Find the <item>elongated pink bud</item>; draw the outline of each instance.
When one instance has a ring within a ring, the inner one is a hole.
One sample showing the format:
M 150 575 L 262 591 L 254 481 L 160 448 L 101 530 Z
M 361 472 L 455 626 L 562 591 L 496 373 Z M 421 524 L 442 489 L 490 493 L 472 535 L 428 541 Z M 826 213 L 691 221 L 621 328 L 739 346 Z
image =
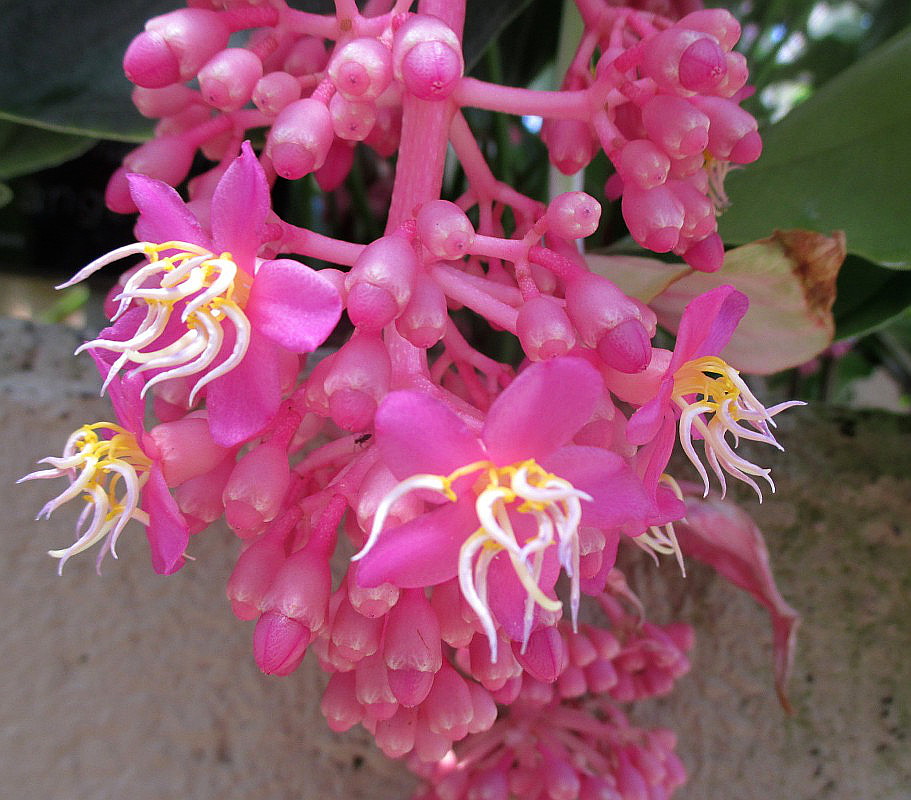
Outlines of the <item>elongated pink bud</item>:
M 557 301 L 552 297 L 541 295 L 525 302 L 520 309 L 517 318 L 516 329 L 519 340 L 526 355 L 533 361 L 545 360 L 565 355 L 575 346 L 575 336 L 572 324 L 566 313 Z
M 412 707 L 423 701 L 432 686 L 432 675 L 440 669 L 442 662 L 442 654 L 439 623 L 431 606 L 420 589 L 405 591 L 388 615 L 383 640 L 383 660 L 389 670 L 390 685 L 397 700 L 405 706 Z
M 176 11 L 150 19 L 145 26 L 145 31 L 133 39 L 124 56 L 124 70 L 129 80 L 138 85 L 150 88 L 158 88 L 180 81 L 187 81 L 194 77 L 205 62 L 228 45 L 230 30 L 222 15 L 213 11 L 189 8 Z
M 362 141 L 367 138 L 375 125 L 377 117 L 376 105 L 369 101 L 360 101 L 350 100 L 336 93 L 330 100 L 328 108 L 332 119 L 333 130 L 336 136 L 347 141 Z
M 294 76 L 305 76 L 320 72 L 325 69 L 329 59 L 329 54 L 322 39 L 314 36 L 303 36 L 296 41 L 285 57 L 282 68 L 286 72 Z
M 340 187 L 347 177 L 353 164 L 354 150 L 352 146 L 339 139 L 334 139 L 323 165 L 315 173 L 315 178 L 321 190 L 325 192 L 331 192 Z
M 505 767 L 495 767 L 478 773 L 472 778 L 467 797 L 471 800 L 509 800 L 509 782 Z
M 267 536 L 252 543 L 240 556 L 227 583 L 226 594 L 231 603 L 233 613 L 240 619 L 249 620 L 257 618 L 262 611 L 264 598 L 278 571 L 287 559 L 281 542 Z
M 322 166 L 327 156 L 334 137 L 332 118 L 326 105 L 318 100 L 306 98 L 291 103 L 284 107 L 277 117 L 271 129 L 267 143 L 267 154 L 271 157 L 275 170 L 281 177 L 291 180 L 298 179 Z
M 398 709 L 399 705 L 389 685 L 387 670 L 380 653 L 361 659 L 355 669 L 355 695 L 357 699 L 364 707 L 365 714 L 371 719 L 375 720 L 388 719 L 394 715 Z
M 208 420 L 202 415 L 159 424 L 148 433 L 158 449 L 158 453 L 165 479 L 169 486 L 175 487 L 190 479 L 206 473 L 215 468 L 225 457 L 229 450 L 214 443 L 209 432 Z
M 695 97 L 692 101 L 710 119 L 708 150 L 715 158 L 743 164 L 750 163 L 758 158 L 762 149 L 762 142 L 757 130 L 757 122 L 749 113 L 730 100 L 717 97 Z
M 530 636 L 524 653 L 521 652 L 521 643 L 513 642 L 513 651 L 518 662 L 529 675 L 544 683 L 552 683 L 562 672 L 568 664 L 568 655 L 565 643 L 556 627 L 545 627 L 533 632 Z
M 187 176 L 194 156 L 196 148 L 182 136 L 167 136 L 160 138 L 152 139 L 129 153 L 123 160 L 123 166 L 127 173 L 139 173 L 162 181 L 172 186 L 180 184 Z
M 160 118 L 176 114 L 182 111 L 194 102 L 198 102 L 198 94 L 188 87 L 180 84 L 175 84 L 160 88 L 147 88 L 140 86 L 135 87 L 131 94 L 133 104 L 142 115 L 148 118 Z
M 365 657 L 372 655 L 379 649 L 383 626 L 382 618 L 371 619 L 357 612 L 350 603 L 345 589 L 339 589 L 346 594 L 339 604 L 331 623 L 330 640 L 343 657 L 354 663 Z
M 587 167 L 598 151 L 598 143 L 591 130 L 591 126 L 586 122 L 581 120 L 561 119 L 557 120 L 547 119 L 542 126 L 541 137 L 547 146 L 550 162 L 563 174 L 572 175 Z
M 723 50 L 714 38 L 704 33 L 673 26 L 643 41 L 641 67 L 643 73 L 654 80 L 661 89 L 673 92 L 700 92 L 709 90 L 723 79 L 726 67 Z
M 264 610 L 278 612 L 299 622 L 315 635 L 323 626 L 326 620 L 331 584 L 331 577 L 327 557 L 316 548 L 306 547 L 287 558 L 277 573 L 262 601 Z
M 355 672 L 337 672 L 331 675 L 321 701 L 320 708 L 329 728 L 337 733 L 347 731 L 363 719 L 363 708 L 356 698 L 355 693 Z
M 723 49 L 729 52 L 741 37 L 741 26 L 735 17 L 726 9 L 715 8 L 713 9 L 701 9 L 690 13 L 681 18 L 677 23 L 677 27 L 689 30 L 700 31 L 708 34 L 716 39 Z
M 490 646 L 485 637 L 475 636 L 468 647 L 470 672 L 485 688 L 491 691 L 496 691 L 500 689 L 511 679 L 521 675 L 522 668 L 509 647 L 498 647 L 498 658 L 496 662 L 490 662 Z
M 551 201 L 546 211 L 545 218 L 549 231 L 562 238 L 571 239 L 585 238 L 592 235 L 597 229 L 601 214 L 601 206 L 595 198 L 582 191 L 574 191 L 560 194 Z
M 472 708 L 472 717 L 468 725 L 468 733 L 481 733 L 489 729 L 497 719 L 498 713 L 496 703 L 488 690 L 474 681 L 468 681 L 467 684 L 471 698 Z
M 657 95 L 649 100 L 642 109 L 642 117 L 648 136 L 672 158 L 678 158 L 700 154 L 704 151 L 709 141 L 709 117 L 685 98 L 667 95 Z
M 683 205 L 666 186 L 658 186 L 651 189 L 641 189 L 635 186 L 626 186 L 622 200 L 622 211 L 631 235 L 642 246 L 659 253 L 669 252 L 677 246 L 684 221 L 685 214 Z
M 446 734 L 453 730 L 471 723 L 473 712 L 472 697 L 466 681 L 446 662 L 435 675 L 432 688 L 422 706 L 422 712 L 431 731 Z
M 267 116 L 275 117 L 287 106 L 300 98 L 301 90 L 300 82 L 292 75 L 283 71 L 275 71 L 262 76 L 257 82 L 253 90 L 251 99 L 256 107 Z
M 407 755 L 414 747 L 416 727 L 415 710 L 403 706 L 398 708 L 393 716 L 387 719 L 382 719 L 377 722 L 374 736 L 377 745 L 388 758 L 396 759 Z
M 262 61 L 252 51 L 242 48 L 228 48 L 219 52 L 209 59 L 199 72 L 198 78 L 202 96 L 210 106 L 223 111 L 231 111 L 239 109 L 250 100 L 254 89 L 263 74 Z
M 657 146 L 654 142 L 644 139 L 636 139 L 627 143 L 621 151 L 617 168 L 625 183 L 630 183 L 645 189 L 663 184 L 666 180 L 672 163 L 666 152 Z
M 457 579 L 434 586 L 431 604 L 439 622 L 441 639 L 447 644 L 455 648 L 467 647 L 475 633 L 474 625 L 466 620 L 462 612 L 463 602 Z
M 393 234 L 374 241 L 363 250 L 346 279 L 348 314 L 354 324 L 363 330 L 379 330 L 398 316 L 408 304 L 419 265 L 418 258 L 409 240 L 402 236 Z
M 422 205 L 416 217 L 418 234 L 424 247 L 436 258 L 444 260 L 458 260 L 467 253 L 475 237 L 475 230 L 467 216 L 459 207 L 450 201 L 440 200 L 433 200 Z
M 364 333 L 354 336 L 337 352 L 323 384 L 328 399 L 330 414 L 334 422 L 345 430 L 362 431 L 371 429 L 377 404 L 389 390 L 391 366 L 386 348 L 377 335 Z
M 443 337 L 449 319 L 445 296 L 434 281 L 425 275 L 419 274 L 415 281 L 409 303 L 396 321 L 396 331 L 416 347 L 430 348 Z
M 422 714 L 418 714 L 418 720 L 415 735 L 414 751 L 419 760 L 425 763 L 436 763 L 443 759 L 451 749 L 452 741 L 448 735 L 432 732 L 422 718 Z
M 433 101 L 445 99 L 453 92 L 463 74 L 464 64 L 459 38 L 441 19 L 427 15 L 414 14 L 396 31 L 393 43 L 393 69 L 396 78 L 403 82 L 409 92 L 420 99 Z
M 311 632 L 299 621 L 274 611 L 268 611 L 261 615 L 255 627 L 253 640 L 254 656 L 258 666 L 266 674 L 287 675 L 294 671 L 301 663 L 311 638 Z
M 221 464 L 206 472 L 181 484 L 173 493 L 178 505 L 188 520 L 193 520 L 194 532 L 198 532 L 222 516 L 224 512 L 223 492 L 235 464 L 233 457 L 227 457 Z
M 226 521 L 240 538 L 250 538 L 260 532 L 267 522 L 273 519 L 278 512 L 290 482 L 290 472 L 285 449 L 266 443 L 250 451 L 239 460 L 233 471 L 223 494 Z
M 348 584 L 348 598 L 353 608 L 359 613 L 371 619 L 382 617 L 396 604 L 400 595 L 400 589 L 389 583 L 383 583 L 376 587 L 364 588 L 357 584 L 357 570 L 360 562 L 356 562 L 349 565 Z
M 364 37 L 349 41 L 334 53 L 328 67 L 328 77 L 342 96 L 350 100 L 373 100 L 383 93 L 392 80 L 392 54 L 388 48 L 374 37 Z

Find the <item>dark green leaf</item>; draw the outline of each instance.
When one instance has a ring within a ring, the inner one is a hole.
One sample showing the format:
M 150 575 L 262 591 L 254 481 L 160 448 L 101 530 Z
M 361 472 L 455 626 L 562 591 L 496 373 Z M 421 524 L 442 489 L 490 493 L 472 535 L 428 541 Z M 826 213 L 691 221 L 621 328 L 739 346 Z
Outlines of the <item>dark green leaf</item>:
M 4 183 L 0 182 L 0 208 L 2 208 L 10 203 L 13 196 L 12 189 Z
M 59 133 L 52 131 L 0 120 L 0 179 L 5 180 L 61 164 L 86 152 L 96 141 L 91 138 Z
M 840 270 L 837 288 L 837 297 L 833 311 L 836 323 L 836 338 L 841 339 L 860 335 L 882 326 L 902 313 L 911 303 L 911 272 L 897 271 L 883 268 L 854 255 L 849 255 Z
M 467 0 L 463 44 L 463 49 L 467 72 L 477 63 L 491 41 L 499 35 L 502 30 L 530 4 L 531 0 Z
M 720 220 L 721 235 L 729 242 L 746 242 L 768 234 L 773 228 L 799 228 L 821 231 L 846 230 L 848 251 L 893 268 L 911 268 L 911 194 L 907 188 L 911 183 L 911 103 L 911 30 L 907 30 L 835 78 L 765 134 L 765 152 L 759 162 L 729 176 L 727 187 L 733 206 Z

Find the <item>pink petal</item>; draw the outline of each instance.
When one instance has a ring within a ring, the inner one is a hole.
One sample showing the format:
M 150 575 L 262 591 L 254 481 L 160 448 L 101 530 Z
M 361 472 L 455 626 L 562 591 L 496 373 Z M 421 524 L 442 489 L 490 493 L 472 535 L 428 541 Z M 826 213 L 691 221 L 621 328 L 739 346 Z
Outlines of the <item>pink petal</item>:
M 160 574 L 172 574 L 181 568 L 185 562 L 184 553 L 189 540 L 188 525 L 168 489 L 159 466 L 153 462 L 148 479 L 142 491 L 142 506 L 149 515 L 150 521 L 146 531 L 151 553 L 152 564 L 155 571 Z
M 667 466 L 677 439 L 676 423 L 673 416 L 669 413 L 664 419 L 662 425 L 652 440 L 640 448 L 635 457 L 635 470 L 641 476 L 643 484 L 650 493 L 656 492 L 659 481 Z
M 108 395 L 110 399 L 119 423 L 141 441 L 144 430 L 145 402 L 140 398 L 140 393 L 144 384 L 144 379 L 140 376 L 118 376 L 113 379 L 108 387 Z M 107 378 L 115 354 L 105 351 L 92 349 L 88 351 L 95 362 L 102 377 Z
M 287 259 L 264 262 L 257 271 L 245 312 L 253 325 L 265 336 L 295 353 L 310 353 L 324 342 L 339 320 L 342 307 L 341 299 L 335 287 L 315 271 L 298 262 Z
M 175 190 L 164 182 L 138 174 L 127 175 L 131 195 L 140 212 L 135 228 L 137 240 L 158 243 L 170 241 L 183 241 L 212 249 L 211 241 Z
M 706 355 L 716 355 L 724 348 L 749 306 L 749 302 L 746 296 L 729 285 L 724 285 L 696 297 L 684 309 L 677 335 L 677 340 L 667 374 L 673 375 L 679 367 L 688 361 Z
M 230 252 L 238 265 L 252 273 L 256 253 L 262 243 L 265 220 L 271 206 L 269 187 L 262 169 L 248 141 L 243 143 L 240 155 L 233 161 L 219 181 L 214 192 L 211 207 L 211 222 L 213 237 L 219 248 Z
M 213 381 L 206 388 L 206 401 L 212 438 L 219 445 L 230 447 L 240 444 L 263 430 L 271 421 L 277 412 L 280 402 L 280 378 L 276 351 L 277 345 L 260 335 L 254 328 L 246 355 L 237 367 Z
M 566 446 L 545 458 L 542 464 L 547 470 L 569 481 L 575 488 L 588 493 L 593 501 L 582 500 L 582 524 L 609 530 L 617 527 L 645 529 L 648 520 L 654 516 L 656 508 L 640 480 L 626 461 L 616 454 L 598 447 L 578 446 Z
M 396 527 L 383 532 L 375 546 L 359 563 L 357 574 L 358 585 L 370 588 L 387 581 L 401 588 L 419 588 L 443 583 L 458 574 L 458 559 L 461 546 L 477 525 L 472 496 L 437 508 Z
M 705 500 L 687 496 L 686 521 L 675 524 L 678 540 L 684 554 L 694 557 L 712 566 L 731 583 L 745 590 L 769 611 L 772 618 L 776 689 L 782 706 L 790 713 L 791 707 L 786 694 L 786 686 L 792 669 L 800 616 L 782 597 L 775 583 L 762 533 L 748 515 L 732 503 L 713 498 Z
M 527 592 L 517 576 L 509 557 L 505 552 L 501 552 L 489 563 L 487 580 L 488 602 L 491 612 L 509 638 L 515 641 L 522 641 L 524 637 L 524 620 Z M 556 547 L 551 547 L 545 553 L 538 585 L 549 598 L 556 599 L 554 587 L 560 572 L 560 565 L 557 558 Z M 532 631 L 539 627 L 545 614 L 539 606 L 535 603 L 533 616 Z M 548 619 L 552 619 L 552 615 L 547 614 Z
M 573 435 L 589 420 L 603 390 L 603 383 L 597 371 L 585 360 L 573 357 L 566 357 L 533 364 L 517 376 L 492 404 L 481 436 L 496 464 L 503 465 L 533 457 L 542 458 L 570 441 Z
M 375 416 L 375 427 L 377 442 L 384 462 L 397 478 L 402 479 L 423 473 L 446 475 L 458 468 L 484 458 L 485 454 L 479 441 L 462 420 L 444 403 L 423 393 L 404 390 L 390 393 L 381 402 Z

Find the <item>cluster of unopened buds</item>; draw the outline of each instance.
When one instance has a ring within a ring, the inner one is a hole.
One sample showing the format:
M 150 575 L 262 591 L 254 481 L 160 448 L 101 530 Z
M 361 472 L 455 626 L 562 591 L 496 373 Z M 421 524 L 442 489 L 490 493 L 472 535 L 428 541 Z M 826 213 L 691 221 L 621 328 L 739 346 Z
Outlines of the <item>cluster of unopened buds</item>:
M 330 677 L 321 708 L 334 731 L 364 725 L 389 756 L 404 757 L 429 781 L 426 798 L 666 798 L 685 780 L 671 732 L 632 728 L 621 705 L 668 691 L 688 667 L 689 628 L 650 625 L 614 562 L 621 541 L 682 561 L 687 543 L 674 527 L 696 503 L 666 471 L 677 438 L 709 491 L 711 476 L 773 486 L 769 471 L 736 452 L 741 438 L 776 446 L 773 417 L 790 403 L 766 409 L 719 354 L 747 309 L 747 297 L 725 285 L 693 300 L 683 312 L 674 351 L 654 347 L 656 315 L 587 266 L 579 244 L 598 227 L 602 205 L 584 192 L 567 192 L 544 204 L 495 179 L 461 111 L 465 107 L 541 116 L 552 162 L 563 172 L 577 173 L 601 147 L 617 168 L 606 193 L 623 197 L 623 213 L 634 239 L 653 251 L 677 253 L 698 270 L 716 271 L 724 256 L 716 225 L 727 167 L 755 160 L 761 148 L 755 122 L 736 102 L 747 76 L 742 56 L 732 51 L 740 26 L 726 10 L 696 10 L 679 19 L 593 0 L 577 0 L 586 29 L 560 92 L 530 91 L 463 77 L 461 0 L 371 1 L 336 0 L 336 14 L 324 16 L 291 9 L 282 1 L 196 0 L 187 8 L 150 20 L 126 52 L 124 66 L 141 113 L 160 119 L 154 138 L 131 153 L 109 183 L 107 201 L 117 212 L 138 212 L 137 239 L 78 271 L 66 287 L 113 263 L 128 268 L 106 304 L 112 324 L 84 346 L 98 366 L 116 418 L 82 427 L 29 479 L 65 477 L 70 485 L 40 512 L 47 517 L 67 500 L 85 501 L 74 544 L 51 553 L 61 561 L 99 544 L 98 566 L 132 519 L 145 526 L 155 571 L 167 575 L 185 566 L 195 536 L 222 518 L 242 542 L 226 592 L 237 617 L 255 622 L 252 653 L 264 673 L 288 675 L 311 649 Z M 336 239 L 285 222 L 270 207 L 273 184 L 312 175 L 326 192 L 342 185 L 360 141 L 381 157 L 398 156 L 384 236 L 365 245 Z M 472 347 L 460 322 L 468 312 L 518 339 L 524 358 L 516 368 Z M 450 145 L 470 188 L 454 202 L 440 199 L 444 162 Z M 346 314 L 352 333 L 336 351 L 310 359 Z M 217 164 L 188 182 L 188 203 L 173 189 L 185 180 L 198 152 Z M 582 595 L 594 598 L 591 623 L 580 622 Z M 336 265 L 312 270 L 307 258 Z M 258 155 L 248 139 L 265 141 Z

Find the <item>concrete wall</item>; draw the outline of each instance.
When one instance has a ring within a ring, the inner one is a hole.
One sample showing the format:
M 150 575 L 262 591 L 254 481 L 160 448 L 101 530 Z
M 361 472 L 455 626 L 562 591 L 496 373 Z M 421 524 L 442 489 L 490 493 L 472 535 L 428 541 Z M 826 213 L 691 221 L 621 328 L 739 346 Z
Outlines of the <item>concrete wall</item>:
M 229 533 L 214 530 L 192 543 L 197 561 L 169 579 L 152 574 L 141 529 L 130 527 L 121 539 L 120 557 L 96 577 L 91 554 L 71 561 L 60 579 L 45 551 L 71 542 L 72 510 L 61 510 L 49 524 L 31 521 L 54 487 L 40 482 L 12 486 L 39 457 L 59 452 L 67 434 L 84 422 L 110 417 L 86 358 L 69 357 L 79 340 L 67 330 L 0 320 L 0 501 L 3 549 L 0 559 L 0 642 L 0 797 L 22 800 L 155 800 L 169 798 L 289 800 L 408 797 L 413 781 L 400 766 L 383 758 L 360 732 L 336 736 L 327 730 L 317 708 L 323 677 L 311 664 L 289 678 L 267 678 L 258 672 L 250 654 L 251 624 L 235 621 L 222 594 L 237 548 Z M 770 633 L 764 612 L 749 599 L 694 563 L 685 582 L 668 562 L 659 571 L 641 558 L 631 575 L 656 620 L 679 615 L 697 624 L 698 638 L 693 670 L 674 697 L 637 708 L 636 720 L 677 728 L 692 782 L 677 798 L 756 800 L 894 800 L 911 797 L 911 681 L 908 600 L 911 590 L 911 420 L 880 415 L 825 413 L 791 411 L 782 436 L 790 454 L 773 460 L 779 492 L 761 505 L 745 500 L 765 531 L 784 595 L 805 614 L 791 691 L 797 714 L 787 719 L 776 704 L 771 675 Z

